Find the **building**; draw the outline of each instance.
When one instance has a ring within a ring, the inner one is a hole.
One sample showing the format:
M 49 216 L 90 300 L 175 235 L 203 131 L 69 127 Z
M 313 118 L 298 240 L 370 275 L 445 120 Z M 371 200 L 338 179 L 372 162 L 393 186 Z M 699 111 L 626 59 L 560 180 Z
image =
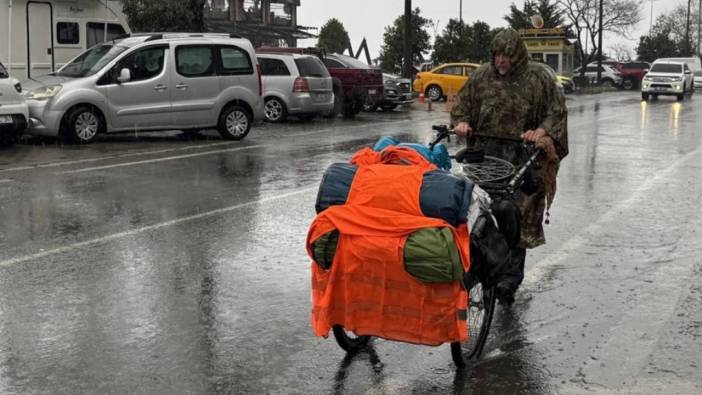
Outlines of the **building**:
M 296 47 L 298 39 L 316 38 L 309 30 L 316 30 L 316 28 L 305 27 L 297 25 L 297 9 L 300 5 L 300 0 L 209 0 L 207 4 L 207 8 L 205 12 L 205 25 L 207 30 L 211 32 L 222 32 L 236 34 L 249 39 L 256 46 L 267 45 Z
M 568 76 L 572 75 L 574 66 L 575 52 L 575 47 L 567 37 L 565 28 L 555 28 L 551 29 L 520 29 L 519 31 L 525 43 L 531 59 L 548 65 L 559 74 Z

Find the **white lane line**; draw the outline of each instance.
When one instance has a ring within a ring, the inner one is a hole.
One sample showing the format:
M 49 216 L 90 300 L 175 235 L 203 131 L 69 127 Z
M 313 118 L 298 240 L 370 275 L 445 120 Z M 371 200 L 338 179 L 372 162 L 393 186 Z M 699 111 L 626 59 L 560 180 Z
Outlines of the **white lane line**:
M 525 273 L 524 284 L 530 286 L 534 285 L 547 274 L 550 269 L 559 264 L 569 257 L 571 251 L 578 249 L 584 246 L 588 241 L 587 235 L 594 234 L 598 234 L 601 229 L 618 214 L 626 210 L 633 205 L 646 193 L 650 193 L 650 190 L 662 181 L 668 179 L 677 172 L 677 169 L 692 159 L 702 154 L 702 145 L 696 149 L 679 158 L 664 170 L 660 172 L 654 177 L 649 178 L 646 182 L 642 183 L 638 189 L 630 196 L 612 207 L 579 233 L 568 240 L 557 250 L 533 265 L 530 265 L 530 269 Z
M 157 230 L 191 221 L 222 214 L 234 211 L 240 209 L 286 198 L 297 195 L 311 192 L 317 190 L 319 186 L 315 186 L 296 190 L 291 192 L 285 193 L 231 206 L 213 210 L 195 215 L 179 218 L 147 226 L 96 238 L 60 247 L 36 253 L 13 258 L 0 261 L 0 267 L 7 267 L 26 262 L 43 258 L 49 256 L 63 253 L 94 245 L 132 236 L 146 232 Z
M 204 149 L 224 145 L 230 145 L 234 143 L 230 142 L 219 142 L 209 144 L 197 145 L 149 151 L 135 152 L 103 156 L 95 158 L 89 158 L 77 160 L 45 163 L 4 169 L 0 169 L 0 172 L 7 172 L 31 170 L 35 169 L 59 167 L 78 164 L 95 162 L 108 160 L 110 159 L 125 158 L 138 156 L 142 156 L 172 152 L 184 151 L 196 149 Z
M 175 160 L 215 154 L 229 152 L 233 152 L 258 148 L 265 147 L 265 145 L 251 145 L 253 146 L 231 148 L 227 149 L 215 150 L 196 153 L 183 155 L 172 156 L 154 159 L 122 163 L 93 167 L 84 168 L 75 170 L 65 171 L 61 174 L 73 174 L 93 171 L 124 167 L 153 163 Z

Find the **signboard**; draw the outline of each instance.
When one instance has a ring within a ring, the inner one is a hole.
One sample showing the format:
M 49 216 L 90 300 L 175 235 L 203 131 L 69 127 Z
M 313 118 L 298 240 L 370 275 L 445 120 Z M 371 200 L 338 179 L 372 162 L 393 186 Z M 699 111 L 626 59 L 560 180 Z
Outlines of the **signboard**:
M 559 39 L 525 39 L 524 41 L 528 51 L 531 52 L 558 52 L 562 51 L 566 48 L 563 40 Z
M 566 33 L 566 29 L 562 27 L 558 28 L 538 29 L 520 29 L 519 32 L 522 37 L 537 37 L 541 36 L 542 37 L 546 36 L 557 37 L 565 37 Z

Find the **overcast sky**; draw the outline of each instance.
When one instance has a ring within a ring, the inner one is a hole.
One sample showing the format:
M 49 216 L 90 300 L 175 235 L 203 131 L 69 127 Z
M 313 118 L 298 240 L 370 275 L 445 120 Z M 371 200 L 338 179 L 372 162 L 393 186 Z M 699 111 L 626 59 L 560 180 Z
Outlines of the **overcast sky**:
M 342 22 L 349 33 L 354 51 L 358 48 L 363 38 L 367 39 L 372 58 L 377 57 L 382 41 L 385 27 L 392 24 L 395 18 L 404 13 L 404 0 L 301 0 L 301 5 L 298 9 L 298 24 L 305 26 L 314 26 L 320 28 L 328 19 L 335 17 Z M 506 26 L 503 16 L 508 12 L 509 5 L 514 2 L 521 8 L 523 1 L 517 0 L 493 0 L 487 1 L 463 0 L 463 18 L 465 22 L 470 23 L 480 20 L 486 22 L 492 27 Z M 421 15 L 438 23 L 438 34 L 442 31 L 449 19 L 459 17 L 460 0 L 412 0 L 412 8 L 421 8 Z M 651 14 L 651 1 L 641 1 L 642 20 L 631 35 L 635 38 L 629 41 L 618 37 L 607 37 L 603 46 L 606 52 L 612 43 L 619 42 L 631 49 L 631 55 L 635 57 L 635 47 L 638 42 L 638 37 L 648 32 Z M 682 0 L 653 0 L 653 20 L 660 14 L 672 9 L 677 5 L 686 2 Z M 299 45 L 308 46 L 316 45 L 316 40 L 302 40 Z M 429 28 L 429 34 L 433 36 L 433 29 Z M 692 2 L 698 4 L 697 0 Z

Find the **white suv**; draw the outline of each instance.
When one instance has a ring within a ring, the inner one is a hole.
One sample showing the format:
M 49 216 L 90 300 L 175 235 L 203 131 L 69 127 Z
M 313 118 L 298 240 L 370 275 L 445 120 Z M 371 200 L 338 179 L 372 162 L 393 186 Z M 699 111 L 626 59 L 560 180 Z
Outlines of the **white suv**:
M 13 144 L 26 127 L 28 116 L 28 107 L 20 93 L 22 88 L 18 81 L 11 77 L 1 62 L 0 64 L 0 146 L 8 146 Z
M 649 96 L 655 98 L 659 95 L 672 95 L 676 96 L 678 101 L 683 100 L 685 94 L 693 95 L 694 89 L 693 75 L 687 64 L 679 61 L 655 61 L 643 79 L 642 84 L 642 100 L 648 100 Z
M 611 66 L 606 64 L 601 64 L 601 81 L 602 85 L 608 87 L 621 86 L 623 79 L 621 74 L 618 70 Z M 596 81 L 598 69 L 596 63 L 591 63 L 586 66 L 585 73 L 585 77 L 592 82 Z M 573 75 L 576 77 L 580 76 L 581 69 L 578 68 L 573 71 Z
M 240 140 L 247 135 L 254 120 L 263 119 L 263 105 L 261 72 L 252 46 L 249 40 L 222 34 L 150 33 L 135 35 L 96 45 L 78 56 L 55 73 L 23 82 L 30 113 L 28 133 L 53 136 L 61 135 L 78 143 L 91 143 L 99 133 L 139 130 L 194 130 L 216 127 L 224 139 Z

